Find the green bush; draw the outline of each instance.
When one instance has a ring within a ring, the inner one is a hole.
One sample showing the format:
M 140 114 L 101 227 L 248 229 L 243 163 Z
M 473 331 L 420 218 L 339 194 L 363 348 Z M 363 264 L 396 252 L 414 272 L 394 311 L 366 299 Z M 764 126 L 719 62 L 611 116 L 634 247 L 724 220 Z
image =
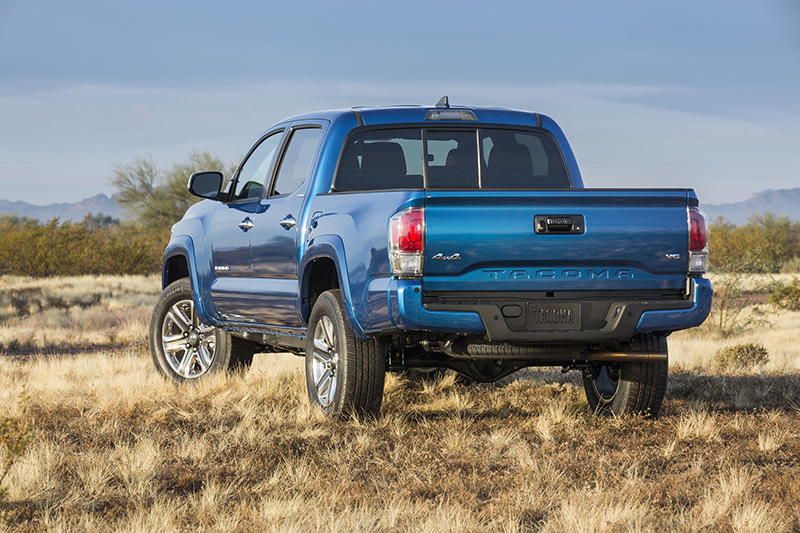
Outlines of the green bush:
M 781 269 L 781 273 L 794 273 L 792 274 L 800 273 L 800 256 L 795 256 L 795 257 L 783 263 Z
M 723 369 L 729 368 L 734 369 L 748 369 L 757 366 L 763 366 L 767 364 L 769 360 L 769 355 L 767 350 L 761 343 L 743 343 L 722 348 L 715 354 L 715 360 L 719 367 Z
M 781 284 L 772 293 L 770 297 L 770 303 L 782 308 L 800 312 L 800 279 L 793 276 L 791 284 L 788 287 Z
M 737 226 L 720 217 L 709 224 L 709 259 L 711 269 L 718 272 L 771 273 L 780 272 L 784 265 L 795 263 L 800 252 L 800 223 L 791 221 L 787 216 L 776 216 L 769 212 L 753 216 L 746 225 Z
M 169 229 L 147 229 L 142 227 L 109 223 L 98 224 L 98 218 L 90 214 L 79 224 L 68 222 L 61 223 L 56 218 L 45 224 L 27 218 L 6 217 L 0 218 L 0 275 L 5 274 L 38 277 L 77 275 L 126 274 L 140 275 L 159 272 L 164 249 L 169 237 Z

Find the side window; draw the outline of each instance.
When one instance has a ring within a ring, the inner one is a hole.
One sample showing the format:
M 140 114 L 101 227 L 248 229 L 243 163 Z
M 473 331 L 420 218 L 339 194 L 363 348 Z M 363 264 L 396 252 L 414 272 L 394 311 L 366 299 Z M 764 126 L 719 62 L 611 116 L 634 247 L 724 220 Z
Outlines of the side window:
M 293 131 L 279 169 L 272 195 L 285 195 L 297 190 L 307 178 L 320 134 L 321 128 L 301 128 Z
M 279 147 L 283 132 L 278 132 L 263 140 L 244 163 L 238 176 L 232 200 L 256 199 L 260 198 L 269 178 L 268 173 Z

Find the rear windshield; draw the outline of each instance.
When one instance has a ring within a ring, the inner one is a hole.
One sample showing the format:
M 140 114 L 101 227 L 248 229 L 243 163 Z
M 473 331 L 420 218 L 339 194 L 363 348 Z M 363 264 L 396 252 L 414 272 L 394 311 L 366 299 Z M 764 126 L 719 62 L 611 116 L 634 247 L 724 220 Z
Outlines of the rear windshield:
M 548 133 L 496 128 L 461 129 L 399 128 L 360 132 L 350 137 L 344 146 L 334 184 L 335 191 L 354 191 L 392 189 L 439 189 L 528 190 L 569 189 L 571 185 L 563 158 L 555 140 Z

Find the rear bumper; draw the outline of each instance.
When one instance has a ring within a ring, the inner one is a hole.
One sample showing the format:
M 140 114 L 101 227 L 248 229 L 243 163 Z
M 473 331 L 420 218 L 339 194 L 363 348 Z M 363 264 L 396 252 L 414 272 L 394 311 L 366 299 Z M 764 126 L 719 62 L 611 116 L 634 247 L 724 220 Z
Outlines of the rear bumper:
M 671 310 L 657 310 L 647 311 L 643 313 L 635 329 L 635 333 L 658 332 L 675 331 L 699 326 L 704 322 L 710 313 L 713 295 L 713 289 L 710 280 L 703 278 L 697 279 L 693 277 L 691 289 L 692 305 L 689 309 Z
M 484 334 L 486 330 L 480 315 L 474 312 L 459 310 L 430 310 L 422 304 L 422 285 L 420 280 L 403 280 L 393 279 L 389 289 L 389 300 L 392 319 L 396 327 L 401 330 L 438 331 L 471 334 Z
M 423 294 L 421 282 L 417 280 L 393 280 L 389 289 L 389 300 L 392 319 L 397 329 L 409 331 L 433 331 L 484 335 L 488 340 L 515 343 L 593 343 L 629 339 L 638 333 L 656 332 L 665 333 L 698 326 L 705 320 L 710 311 L 713 291 L 709 279 L 691 279 L 689 300 L 630 300 L 609 298 L 598 301 L 581 301 L 585 316 L 584 329 L 563 331 L 525 331 L 524 317 L 521 322 L 505 318 L 502 311 L 503 302 L 449 303 L 423 304 Z

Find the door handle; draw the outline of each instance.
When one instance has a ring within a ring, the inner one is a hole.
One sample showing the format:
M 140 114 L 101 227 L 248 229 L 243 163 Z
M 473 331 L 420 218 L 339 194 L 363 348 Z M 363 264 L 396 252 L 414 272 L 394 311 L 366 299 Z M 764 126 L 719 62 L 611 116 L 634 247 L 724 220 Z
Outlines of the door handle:
M 583 215 L 536 215 L 534 218 L 534 230 L 536 234 L 585 234 L 585 221 Z
M 296 220 L 291 216 L 293 215 L 287 215 L 284 219 L 279 222 L 279 224 L 283 227 L 288 230 L 296 225 Z
M 248 217 L 246 217 L 243 221 L 238 224 L 238 227 L 244 232 L 246 232 L 251 229 L 254 225 L 253 221 Z

